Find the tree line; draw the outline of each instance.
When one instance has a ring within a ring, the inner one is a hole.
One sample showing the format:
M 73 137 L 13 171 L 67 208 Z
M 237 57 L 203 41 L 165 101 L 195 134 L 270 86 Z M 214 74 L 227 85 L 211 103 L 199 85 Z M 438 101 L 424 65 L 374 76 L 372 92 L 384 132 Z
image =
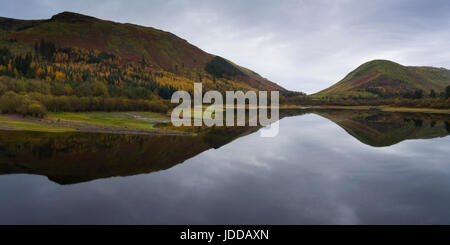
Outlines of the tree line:
M 161 73 L 153 72 L 146 67 L 140 64 L 131 63 L 127 64 L 121 64 L 121 59 L 115 55 L 95 50 L 89 50 L 77 48 L 60 48 L 58 50 L 52 42 L 43 40 L 39 43 L 35 43 L 35 53 L 28 53 L 24 56 L 20 55 L 15 55 L 6 47 L 0 48 L 0 75 L 4 75 L 16 78 L 21 78 L 42 80 L 62 84 L 66 87 L 65 91 L 65 95 L 73 95 L 69 92 L 76 90 L 82 83 L 84 87 L 89 83 L 102 83 L 107 88 L 108 94 L 112 97 L 126 97 L 132 99 L 149 99 L 152 95 L 156 95 L 164 99 L 170 99 L 172 93 L 178 89 L 168 84 L 161 84 L 155 81 L 161 76 L 165 75 Z
M 421 89 L 416 89 L 414 92 L 410 91 L 404 93 L 403 98 L 410 99 L 421 99 L 426 97 L 431 98 L 444 98 L 446 99 L 450 97 L 450 86 L 447 86 L 444 91 L 438 92 L 440 93 L 437 92 L 433 89 L 430 90 L 428 94 L 424 94 L 426 93 Z
M 57 112 L 61 111 L 68 112 L 97 111 L 151 111 L 164 113 L 168 111 L 171 106 L 160 100 L 129 99 L 124 97 L 118 98 L 107 98 L 98 96 L 94 97 L 61 96 L 45 95 L 35 92 L 24 94 L 18 94 L 12 91 L 8 91 L 0 97 L 0 113 L 12 113 L 19 114 L 23 116 L 44 117 L 48 111 Z
M 135 64 L 122 65 L 118 56 L 104 52 L 74 48 L 57 48 L 53 42 L 43 40 L 34 46 L 34 53 L 29 52 L 24 55 L 15 55 L 6 47 L 0 48 L 0 112 L 5 113 L 17 113 L 23 115 L 42 117 L 49 111 L 111 111 L 144 110 L 159 112 L 167 112 L 172 105 L 166 100 L 171 98 L 172 93 L 178 89 L 166 84 L 161 84 L 155 81 L 155 76 L 165 76 Z
M 291 99 L 288 104 L 311 106 L 329 105 L 344 106 L 379 106 L 384 105 L 401 107 L 422 108 L 450 109 L 450 98 L 423 98 L 419 99 L 395 98 L 370 98 L 358 99 L 358 97 L 346 98 L 313 98 L 306 96 L 298 97 Z

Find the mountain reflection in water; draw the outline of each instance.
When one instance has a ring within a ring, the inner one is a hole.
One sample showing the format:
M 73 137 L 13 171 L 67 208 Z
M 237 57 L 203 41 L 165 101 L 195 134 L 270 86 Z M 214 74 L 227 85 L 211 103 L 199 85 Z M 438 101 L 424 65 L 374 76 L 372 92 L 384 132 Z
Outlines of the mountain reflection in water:
M 259 127 L 218 127 L 196 136 L 159 136 L 82 133 L 52 133 L 0 131 L 0 174 L 13 174 L 22 173 L 42 175 L 59 184 L 71 184 L 117 176 L 128 176 L 168 169 L 212 148 L 218 148 L 238 138 L 257 131 Z M 364 144 L 376 147 L 383 147 L 390 146 L 409 139 L 427 139 L 447 136 L 450 132 L 450 116 L 437 114 L 409 113 L 394 113 L 375 111 L 332 110 L 301 111 L 283 110 L 280 117 L 300 116 L 306 113 L 314 113 L 330 120 L 340 126 L 349 134 Z

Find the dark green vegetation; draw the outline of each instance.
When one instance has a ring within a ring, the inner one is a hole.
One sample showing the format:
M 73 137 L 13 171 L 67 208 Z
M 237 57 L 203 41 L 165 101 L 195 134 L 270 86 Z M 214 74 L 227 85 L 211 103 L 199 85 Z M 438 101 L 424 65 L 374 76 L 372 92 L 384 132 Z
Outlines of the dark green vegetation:
M 124 97 L 92 96 L 78 96 L 74 95 L 66 96 L 57 96 L 52 94 L 48 94 L 36 92 L 31 92 L 27 93 L 21 92 L 17 93 L 13 91 L 8 91 L 0 96 L 0 112 L 5 113 L 13 113 L 28 116 L 42 117 L 46 115 L 48 111 L 56 112 L 61 111 L 70 112 L 93 111 L 148 111 L 161 112 L 165 113 L 170 108 L 168 103 L 158 99 L 149 100 L 147 99 L 132 99 Z
M 446 109 L 450 109 L 450 99 L 444 97 L 432 98 L 422 98 L 418 99 L 402 98 L 350 98 L 342 97 L 344 98 L 334 97 L 332 98 L 328 97 L 320 98 L 316 98 L 309 96 L 299 96 L 290 98 L 285 102 L 293 105 L 312 106 L 372 106 L 375 108 L 378 106 L 388 106 L 393 108 L 393 109 L 402 107 L 405 108 L 423 108 Z
M 211 61 L 206 64 L 205 69 L 208 73 L 218 78 L 229 77 L 238 76 L 236 75 L 245 76 L 245 74 L 229 62 L 226 60 L 218 56 L 215 56 Z

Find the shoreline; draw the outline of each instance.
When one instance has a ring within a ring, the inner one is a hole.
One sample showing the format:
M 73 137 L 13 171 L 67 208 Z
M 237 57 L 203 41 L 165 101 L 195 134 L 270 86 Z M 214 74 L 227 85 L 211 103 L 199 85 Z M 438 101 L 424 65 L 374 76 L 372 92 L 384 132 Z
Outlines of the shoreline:
M 52 133 L 65 132 L 79 132 L 96 133 L 119 134 L 144 135 L 158 135 L 181 136 L 193 136 L 194 134 L 187 132 L 154 128 L 149 130 L 129 127 L 124 127 L 104 125 L 93 123 L 76 121 L 62 120 L 55 120 L 51 118 L 40 118 L 24 117 L 17 115 L 2 114 L 0 117 L 0 130 L 15 131 L 31 131 Z
M 384 106 L 342 106 L 322 105 L 317 106 L 280 106 L 280 109 L 300 109 L 304 110 L 313 109 L 325 110 L 329 109 L 331 110 L 335 109 L 346 110 L 368 110 L 388 112 L 401 112 L 422 113 L 445 114 L 450 114 L 450 109 L 423 108 L 405 107 L 393 107 L 382 105 Z
M 23 117 L 19 115 L 7 114 L 0 114 L 0 130 L 15 131 L 29 131 L 53 133 L 72 132 L 104 133 L 111 134 L 150 135 L 186 136 L 192 136 L 197 134 L 184 130 L 172 130 L 170 127 L 166 129 L 165 128 L 155 127 L 155 124 L 171 124 L 168 117 L 158 113 L 138 112 L 99 112 L 67 113 L 54 113 L 44 118 Z M 301 110 L 305 111 L 322 110 L 359 110 L 387 112 L 418 113 L 437 114 L 450 115 L 450 109 L 419 108 L 403 107 L 377 106 L 329 106 L 331 105 L 315 106 L 286 105 L 278 107 L 281 110 Z M 96 114 L 105 114 L 100 116 Z

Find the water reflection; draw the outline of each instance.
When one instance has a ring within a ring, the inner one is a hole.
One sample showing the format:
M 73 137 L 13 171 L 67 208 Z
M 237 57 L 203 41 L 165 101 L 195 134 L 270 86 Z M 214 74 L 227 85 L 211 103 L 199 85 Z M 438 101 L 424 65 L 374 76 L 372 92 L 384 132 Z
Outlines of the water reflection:
M 321 112 L 298 116 L 293 112 L 280 121 L 280 134 L 273 138 L 260 138 L 253 128 L 242 128 L 238 131 L 221 131 L 193 137 L 132 136 L 92 134 L 50 134 L 1 132 L 0 140 L 0 169 L 5 175 L 0 175 L 0 224 L 450 224 L 450 166 L 448 162 L 450 139 L 445 116 L 405 114 L 386 114 L 378 112 Z M 52 180 L 64 185 L 55 184 L 40 175 L 46 175 Z M 415 138 L 427 140 L 408 140 L 395 144 L 402 140 Z M 17 174 L 10 175 L 5 173 L 30 173 L 34 175 Z M 332 119 L 336 124 L 324 117 Z
M 257 129 L 243 127 L 234 129 L 228 128 L 221 128 L 196 136 L 154 136 L 84 133 L 49 133 L 0 131 L 0 174 L 26 173 L 44 175 L 54 182 L 61 184 L 72 184 L 102 178 L 118 176 L 127 176 L 158 171 L 167 169 L 211 148 L 216 148 Z
M 212 148 L 216 149 L 233 141 L 238 138 L 257 131 L 257 127 L 218 127 L 194 136 L 155 136 L 79 133 L 47 133 L 0 131 L 0 174 L 13 174 L 22 173 L 43 175 L 59 184 L 73 184 L 103 178 L 118 176 L 127 176 L 153 172 L 168 169 Z M 393 145 L 407 139 L 427 139 L 446 136 L 450 131 L 449 116 L 436 114 L 404 113 L 392 113 L 373 111 L 327 110 L 309 111 L 283 110 L 280 117 L 290 117 L 313 113 L 331 120 L 361 142 L 368 145 L 377 147 Z M 319 131 L 314 133 L 318 135 L 324 133 Z
M 401 113 L 365 111 L 337 110 L 323 110 L 313 112 L 329 119 L 337 124 L 347 131 L 351 135 L 363 143 L 371 146 L 380 147 L 393 145 L 408 139 L 428 139 L 438 137 L 444 137 L 450 133 L 450 116 L 443 114 L 407 113 Z

